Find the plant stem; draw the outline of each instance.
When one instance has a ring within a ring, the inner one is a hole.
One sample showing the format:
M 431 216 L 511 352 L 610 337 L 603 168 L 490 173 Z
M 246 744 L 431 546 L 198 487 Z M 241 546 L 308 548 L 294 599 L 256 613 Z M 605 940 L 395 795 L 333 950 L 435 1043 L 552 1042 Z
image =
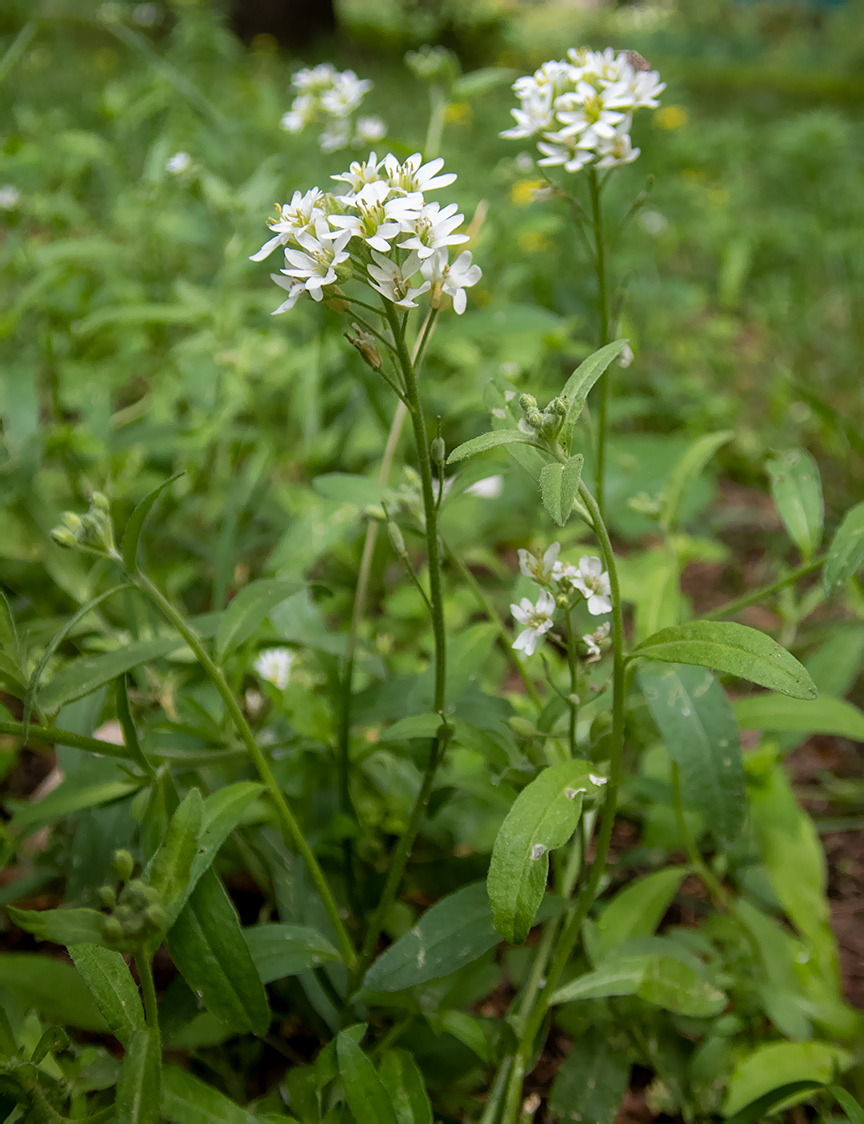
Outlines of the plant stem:
M 225 703 L 226 709 L 246 748 L 274 805 L 286 843 L 300 854 L 308 868 L 334 930 L 345 964 L 352 969 L 356 959 L 354 949 L 325 875 L 301 828 L 277 783 L 269 764 L 225 679 L 223 672 L 210 656 L 198 635 L 145 573 L 139 571 L 129 575 L 137 586 L 154 604 L 190 647 Z
M 680 779 L 680 771 L 677 762 L 671 761 L 671 777 L 674 812 L 679 832 L 682 837 L 687 855 L 691 865 L 707 887 L 716 906 L 723 911 L 728 911 L 729 901 L 727 893 L 704 859 L 687 824 L 683 806 Z
M 580 483 L 580 496 L 590 515 L 609 576 L 613 615 L 613 687 L 610 768 L 595 855 L 590 874 L 579 895 L 575 910 L 563 930 L 543 988 L 538 994 L 520 1037 L 509 1081 L 501 1124 L 516 1124 L 521 1094 L 522 1078 L 536 1038 L 546 1016 L 549 998 L 556 988 L 579 939 L 583 923 L 593 902 L 606 865 L 615 817 L 623 756 L 625 670 L 623 644 L 623 612 L 616 564 L 610 540 L 597 503 L 585 485 Z
M 151 966 L 151 957 L 147 949 L 142 949 L 135 953 L 134 957 L 143 995 L 146 1020 L 148 1027 L 159 1031 L 158 1006 Z
M 577 657 L 571 611 L 568 609 L 566 615 L 567 647 L 568 662 L 570 674 L 570 693 L 568 701 L 569 709 L 569 740 L 570 756 L 575 758 L 577 753 L 577 731 L 579 704 L 578 694 Z
M 589 185 L 591 197 L 592 219 L 595 247 L 594 263 L 596 272 L 599 321 L 599 346 L 603 348 L 609 341 L 609 314 L 606 269 L 606 257 L 602 205 L 602 188 L 595 169 L 591 168 L 589 172 Z M 597 416 L 597 453 L 595 477 L 595 487 L 597 495 L 597 505 L 602 516 L 605 509 L 605 479 L 608 406 L 610 373 L 608 369 L 601 377 L 598 384 L 599 402 Z
M 102 755 L 132 761 L 125 747 L 97 739 L 80 735 L 53 727 L 30 724 L 28 729 L 22 722 L 0 722 L 0 734 L 18 736 L 27 740 L 43 741 L 51 745 L 66 745 Z
M 446 679 L 446 637 L 441 579 L 441 564 L 437 523 L 437 508 L 433 488 L 433 475 L 428 438 L 420 395 L 415 364 L 408 352 L 402 325 L 392 305 L 385 305 L 385 311 L 395 342 L 406 390 L 407 406 L 413 427 L 421 478 L 429 575 L 429 599 L 434 639 L 434 675 L 433 710 L 443 717 Z M 356 986 L 374 954 L 379 934 L 395 900 L 414 842 L 419 831 L 432 790 L 443 747 L 438 735 L 431 740 L 427 764 L 408 824 L 393 853 L 384 890 L 369 925 L 356 970 L 348 987 Z M 416 356 L 422 346 L 424 331 Z
M 827 559 L 827 555 L 823 555 L 803 564 L 777 581 L 734 599 L 703 615 L 701 619 L 711 621 L 734 615 L 742 609 L 754 604 L 796 582 L 822 566 Z

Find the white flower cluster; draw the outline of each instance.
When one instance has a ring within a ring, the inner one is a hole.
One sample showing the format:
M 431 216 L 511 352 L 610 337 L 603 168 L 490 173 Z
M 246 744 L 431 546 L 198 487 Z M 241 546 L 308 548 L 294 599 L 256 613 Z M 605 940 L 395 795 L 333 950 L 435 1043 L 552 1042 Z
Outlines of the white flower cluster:
M 538 148 L 543 155 L 539 165 L 564 167 L 570 173 L 589 165 L 602 169 L 622 166 L 635 160 L 641 150 L 632 146 L 630 135 L 633 113 L 640 108 L 659 106 L 658 96 L 666 86 L 642 58 L 633 52 L 615 52 L 611 47 L 602 52 L 570 48 L 567 60 L 545 62 L 533 75 L 519 78 L 513 85 L 522 105 L 511 111 L 518 124 L 500 134 L 504 137 L 518 139 L 539 137 Z
M 261 650 L 254 664 L 255 671 L 261 678 L 281 690 L 285 690 L 288 684 L 293 660 L 293 652 L 286 648 L 270 648 Z
M 441 307 L 447 297 L 458 314 L 464 311 L 467 301 L 465 289 L 479 281 L 482 272 L 465 250 L 450 263 L 448 247 L 466 242 L 469 236 L 455 232 L 464 219 L 454 202 L 442 208 L 438 202 L 427 202 L 423 193 L 450 185 L 456 178 L 453 174 L 438 175 L 444 163 L 441 158 L 423 164 L 419 152 L 401 163 L 391 153 L 379 161 L 373 151 L 365 162 L 353 162 L 348 170 L 331 178 L 348 185 L 345 194 L 336 195 L 313 188 L 304 194 L 296 190 L 290 204 L 277 206 L 278 218 L 269 220 L 273 235 L 250 260 L 261 261 L 278 247 L 284 246 L 285 268 L 270 277 L 289 294 L 274 314 L 289 310 L 304 293 L 314 300 L 344 296 L 339 286 L 352 279 L 365 283 L 402 309 L 417 307 L 416 298 L 428 292 L 432 307 Z
M 520 572 L 543 589 L 535 605 L 529 598 L 523 598 L 519 605 L 511 604 L 511 613 L 523 630 L 511 647 L 532 656 L 544 634 L 552 628 L 554 612 L 560 596 L 568 600 L 578 593 L 585 599 L 588 612 L 595 616 L 611 612 L 612 608 L 610 583 L 608 573 L 603 571 L 601 559 L 583 554 L 577 567 L 557 561 L 561 543 L 555 542 L 540 556 L 536 556 L 523 549 L 519 550 Z M 596 633 L 582 637 L 591 658 L 597 658 L 600 653 L 599 643 L 608 633 L 607 629 L 598 629 Z
M 353 70 L 337 71 L 331 63 L 323 63 L 313 68 L 303 68 L 292 76 L 292 86 L 296 93 L 290 108 L 281 119 L 281 127 L 292 134 L 302 133 L 308 126 L 317 125 L 322 129 L 319 139 L 320 148 L 326 153 L 350 146 L 365 147 L 382 139 L 387 133 L 387 124 L 379 116 L 354 116 L 365 95 L 372 87 L 372 81 L 359 79 Z

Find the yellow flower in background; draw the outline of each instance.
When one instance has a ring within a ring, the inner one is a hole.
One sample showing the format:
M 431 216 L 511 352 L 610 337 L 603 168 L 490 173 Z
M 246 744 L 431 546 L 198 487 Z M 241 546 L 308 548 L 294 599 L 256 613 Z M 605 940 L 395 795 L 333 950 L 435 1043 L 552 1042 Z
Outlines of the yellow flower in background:
M 653 122 L 657 127 L 668 130 L 674 130 L 685 126 L 689 121 L 689 115 L 684 107 L 677 105 L 670 105 L 657 109 L 653 116 Z
M 520 249 L 527 253 L 541 252 L 550 249 L 551 242 L 548 236 L 536 231 L 527 231 L 520 235 L 518 239 L 518 245 Z
M 451 124 L 469 124 L 473 116 L 473 112 L 470 106 L 467 102 L 455 102 L 447 105 L 444 116 L 445 122 Z
M 703 169 L 695 168 L 687 168 L 682 170 L 681 176 L 686 182 L 695 184 L 699 183 L 703 183 L 706 178 L 706 174 Z
M 510 194 L 512 202 L 519 206 L 524 206 L 528 204 L 532 201 L 534 191 L 541 188 L 545 185 L 545 181 L 541 179 L 524 179 L 516 181 L 512 186 Z
M 708 191 L 707 196 L 710 203 L 717 206 L 722 206 L 728 203 L 730 197 L 729 192 L 725 187 L 715 187 Z

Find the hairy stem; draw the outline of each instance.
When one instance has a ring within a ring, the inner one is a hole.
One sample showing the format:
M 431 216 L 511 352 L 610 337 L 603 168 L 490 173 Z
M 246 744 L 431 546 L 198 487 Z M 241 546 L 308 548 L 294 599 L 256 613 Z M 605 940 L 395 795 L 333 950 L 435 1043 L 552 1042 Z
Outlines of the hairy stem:
M 599 346 L 603 348 L 609 341 L 609 311 L 606 268 L 606 255 L 602 203 L 602 186 L 593 167 L 589 172 L 589 185 L 591 197 L 592 221 L 595 249 L 594 262 L 596 274 L 599 321 Z M 595 487 L 598 507 L 602 516 L 605 508 L 605 482 L 609 387 L 610 373 L 607 369 L 598 382 L 598 396 Z
M 711 621 L 734 615 L 742 609 L 759 602 L 771 595 L 780 591 L 818 569 L 825 563 L 827 556 L 823 554 L 790 572 L 781 579 L 734 599 L 703 615 L 701 619 Z
M 577 730 L 579 706 L 579 700 L 577 692 L 578 680 L 576 642 L 571 612 L 568 608 L 566 615 L 567 651 L 570 676 L 570 692 L 568 701 L 569 709 L 569 740 L 570 756 L 575 758 L 577 754 Z

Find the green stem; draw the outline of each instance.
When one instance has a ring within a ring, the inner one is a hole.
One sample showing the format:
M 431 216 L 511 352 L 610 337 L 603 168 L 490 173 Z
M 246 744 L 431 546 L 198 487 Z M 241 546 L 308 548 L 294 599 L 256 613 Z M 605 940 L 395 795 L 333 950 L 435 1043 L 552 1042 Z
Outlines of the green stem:
M 147 949 L 143 949 L 135 953 L 134 958 L 143 995 L 146 1021 L 149 1028 L 159 1031 L 158 1005 L 151 965 L 151 957 Z
M 116 758 L 131 760 L 126 747 L 89 737 L 78 735 L 68 731 L 49 726 L 29 724 L 27 728 L 22 722 L 0 722 L 0 734 L 19 736 L 23 739 L 31 738 L 37 741 L 42 741 L 52 745 L 65 745 Z
M 609 576 L 611 598 L 613 606 L 613 687 L 610 768 L 595 855 L 590 874 L 579 896 L 575 910 L 563 930 L 542 991 L 538 994 L 520 1037 L 509 1082 L 501 1124 L 515 1124 L 521 1096 L 522 1078 L 535 1041 L 546 1015 L 549 998 L 556 988 L 579 939 L 583 923 L 593 902 L 606 865 L 615 817 L 623 757 L 625 666 L 623 644 L 623 613 L 617 569 L 611 543 L 597 503 L 584 484 L 580 483 L 580 496 L 590 515 Z
M 687 824 L 683 806 L 680 779 L 680 771 L 677 762 L 671 761 L 671 776 L 673 804 L 677 826 L 682 838 L 690 864 L 706 886 L 716 906 L 723 911 L 727 911 L 729 907 L 729 898 L 724 888 L 705 861 Z
M 577 657 L 575 636 L 573 628 L 571 612 L 568 608 L 566 615 L 567 647 L 568 662 L 570 674 L 570 692 L 568 700 L 569 712 L 569 740 L 570 756 L 575 758 L 577 754 L 577 730 L 579 706 L 579 701 L 577 691 L 578 681 Z
M 591 197 L 592 219 L 595 247 L 594 263 L 596 272 L 599 321 L 599 346 L 603 348 L 609 341 L 609 314 L 606 269 L 606 257 L 602 205 L 602 188 L 596 172 L 592 167 L 589 171 L 589 184 Z M 608 405 L 610 374 L 608 370 L 600 377 L 598 388 L 599 397 L 597 429 L 597 454 L 595 480 L 598 507 L 602 515 L 605 508 L 605 483 Z
M 742 609 L 754 604 L 796 582 L 819 568 L 825 563 L 828 556 L 824 554 L 800 566 L 775 582 L 757 589 L 738 598 L 734 599 L 703 615 L 701 619 L 711 621 L 734 615 Z
M 351 969 L 356 961 L 354 949 L 325 875 L 279 787 L 268 762 L 225 679 L 223 672 L 210 656 L 197 633 L 148 577 L 141 570 L 129 575 L 141 591 L 145 593 L 166 619 L 185 640 L 222 698 L 228 713 L 244 744 L 266 788 L 275 808 L 286 843 L 300 854 L 308 868 L 334 930 L 346 965 Z

